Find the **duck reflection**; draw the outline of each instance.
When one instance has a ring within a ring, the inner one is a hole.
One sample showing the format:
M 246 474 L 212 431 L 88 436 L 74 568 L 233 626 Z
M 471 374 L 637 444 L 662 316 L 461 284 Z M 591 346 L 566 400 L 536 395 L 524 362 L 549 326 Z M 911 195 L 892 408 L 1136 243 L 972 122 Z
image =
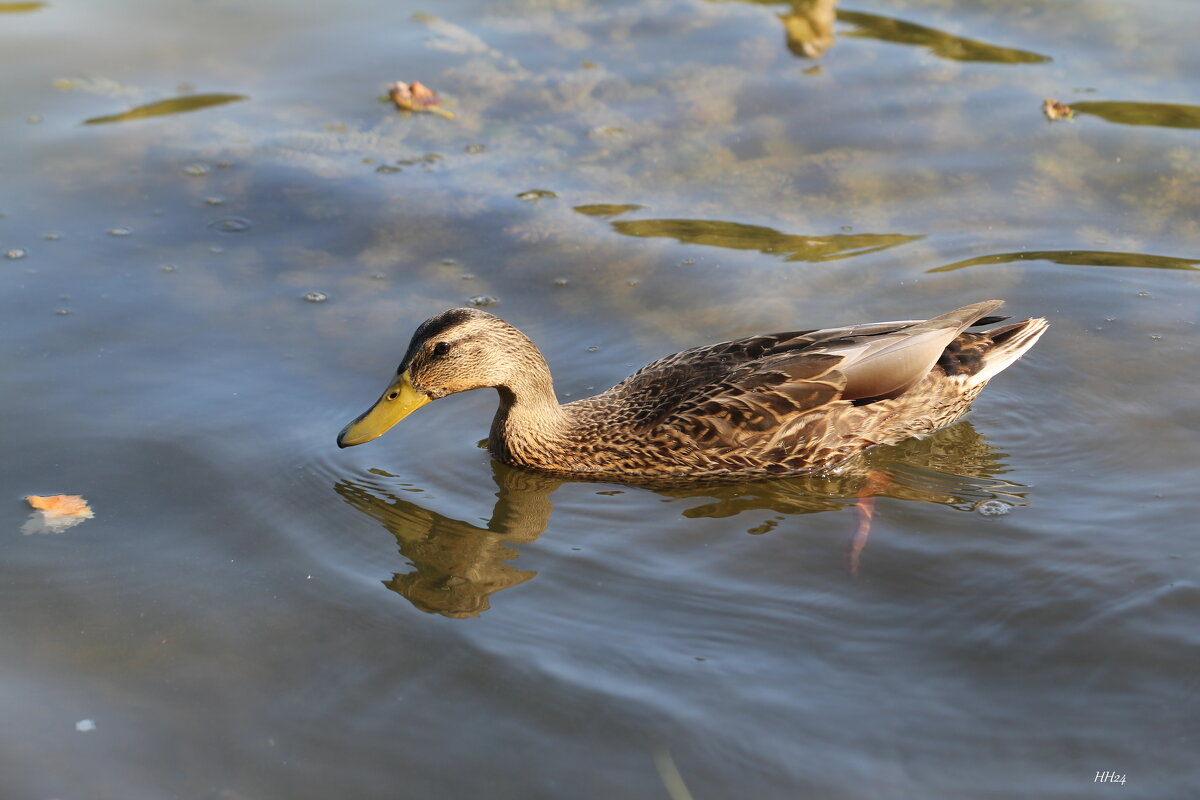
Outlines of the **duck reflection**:
M 396 538 L 400 553 L 415 568 L 412 572 L 396 574 L 384 584 L 421 610 L 454 618 L 474 617 L 490 608 L 489 597 L 496 592 L 522 584 L 535 576 L 537 572 L 520 570 L 508 563 L 519 556 L 511 544 L 534 542 L 547 527 L 553 507 L 549 497 L 562 480 L 520 470 L 492 461 L 493 477 L 499 489 L 491 518 L 486 527 L 446 517 L 390 492 L 351 480 L 338 481 L 333 488 L 348 504 L 376 520 Z
M 787 515 L 835 510 L 857 504 L 862 497 L 873 496 L 945 505 L 968 511 L 994 500 L 1009 506 L 1024 504 L 1025 487 L 997 478 L 1006 471 L 1002 455 L 975 430 L 968 420 L 964 420 L 923 439 L 910 439 L 893 446 L 873 448 L 832 473 L 700 488 L 659 488 L 659 493 L 678 499 L 703 498 L 705 502 L 682 511 L 684 517 L 731 517 L 748 511 L 767 510 Z M 748 533 L 765 533 L 775 526 L 749 528 Z
M 513 545 L 534 542 L 548 527 L 553 507 L 550 496 L 565 481 L 491 462 L 498 497 L 486 527 L 442 515 L 369 481 L 340 480 L 333 489 L 351 506 L 382 524 L 396 539 L 401 555 L 413 566 L 412 572 L 398 573 L 383 583 L 423 611 L 456 618 L 474 617 L 489 609 L 492 594 L 529 581 L 538 573 L 519 569 L 511 563 L 519 556 Z M 767 510 L 778 516 L 746 530 L 752 534 L 768 533 L 789 516 L 860 506 L 868 495 L 939 504 L 969 511 L 991 502 L 998 509 L 1024 504 L 1025 487 L 999 478 L 1006 470 L 1002 455 L 975 431 L 968 421 L 962 421 L 927 438 L 871 450 L 831 474 L 729 484 L 644 486 L 671 501 L 701 500 L 680 511 L 684 518 L 731 518 L 745 512 Z M 849 568 L 854 572 L 866 540 L 862 525 L 849 543 Z

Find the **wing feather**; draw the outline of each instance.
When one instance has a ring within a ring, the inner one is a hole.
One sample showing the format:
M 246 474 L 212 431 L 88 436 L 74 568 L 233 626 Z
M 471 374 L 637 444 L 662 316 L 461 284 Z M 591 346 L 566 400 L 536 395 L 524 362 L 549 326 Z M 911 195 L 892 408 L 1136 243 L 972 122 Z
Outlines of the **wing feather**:
M 683 351 L 655 362 L 591 401 L 620 409 L 626 423 L 641 434 L 689 443 L 706 451 L 749 447 L 785 452 L 797 441 L 817 435 L 806 426 L 824 423 L 816 413 L 837 404 L 859 404 L 901 394 L 928 374 L 948 346 L 960 333 L 1000 305 L 998 300 L 968 306 L 929 320 L 886 322 L 833 329 L 788 332 L 756 336 Z

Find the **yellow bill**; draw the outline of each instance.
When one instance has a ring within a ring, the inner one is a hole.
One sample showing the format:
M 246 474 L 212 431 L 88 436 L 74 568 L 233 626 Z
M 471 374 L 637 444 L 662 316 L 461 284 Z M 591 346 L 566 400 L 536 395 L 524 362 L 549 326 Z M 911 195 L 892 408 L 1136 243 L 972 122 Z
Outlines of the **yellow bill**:
M 373 406 L 346 426 L 338 435 L 337 440 L 339 447 L 343 448 L 361 444 L 379 437 L 412 412 L 431 401 L 430 397 L 417 390 L 413 385 L 407 370 L 396 378 Z

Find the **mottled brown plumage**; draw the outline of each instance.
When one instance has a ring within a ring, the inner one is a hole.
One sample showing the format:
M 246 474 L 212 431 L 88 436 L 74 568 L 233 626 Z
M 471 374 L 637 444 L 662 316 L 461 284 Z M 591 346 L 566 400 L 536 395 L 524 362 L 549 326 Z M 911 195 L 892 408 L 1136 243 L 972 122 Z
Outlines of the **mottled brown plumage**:
M 765 334 L 686 350 L 653 362 L 614 387 L 591 398 L 560 405 L 555 398 L 550 372 L 540 352 L 521 332 L 491 314 L 474 309 L 452 309 L 430 318 L 417 329 L 393 384 L 376 406 L 342 430 L 339 445 L 358 444 L 375 437 L 427 400 L 475 388 L 496 387 L 501 399 L 488 442 L 492 456 L 505 463 L 556 474 L 636 483 L 787 475 L 832 467 L 867 448 L 927 434 L 959 418 L 990 379 L 1031 347 L 1048 326 L 1039 317 L 976 333 L 966 329 L 1003 318 L 986 317 L 1002 303 L 988 300 L 928 320 L 875 323 L 842 328 Z M 408 405 L 388 416 L 380 409 L 392 400 L 404 404 Z

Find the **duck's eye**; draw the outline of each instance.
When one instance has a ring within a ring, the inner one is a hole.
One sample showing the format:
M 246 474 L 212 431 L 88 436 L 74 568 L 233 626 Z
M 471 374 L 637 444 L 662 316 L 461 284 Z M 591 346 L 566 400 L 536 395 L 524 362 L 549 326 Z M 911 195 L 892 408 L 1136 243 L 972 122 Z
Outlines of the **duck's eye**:
M 399 396 L 399 392 L 397 391 L 388 392 L 387 399 L 392 400 L 396 400 Z
M 450 348 L 450 343 L 446 341 L 438 341 L 434 346 L 431 353 L 435 356 L 441 356 L 446 354 Z

